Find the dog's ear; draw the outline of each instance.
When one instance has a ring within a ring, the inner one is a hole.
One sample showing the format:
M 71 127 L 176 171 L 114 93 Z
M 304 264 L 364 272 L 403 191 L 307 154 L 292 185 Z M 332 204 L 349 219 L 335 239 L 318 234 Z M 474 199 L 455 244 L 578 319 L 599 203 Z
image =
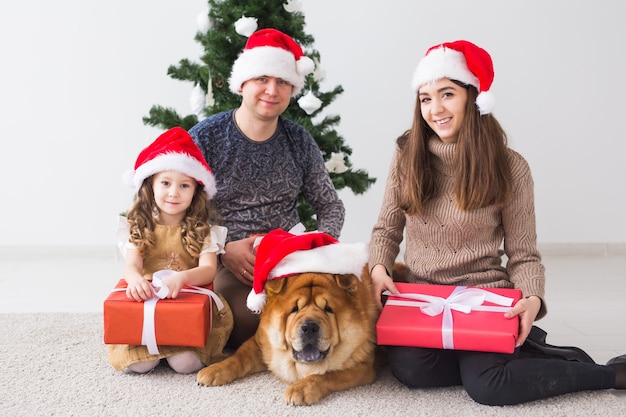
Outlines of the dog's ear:
M 333 276 L 339 288 L 346 290 L 352 290 L 356 289 L 357 285 L 358 278 L 352 274 L 337 274 Z
M 268 280 L 265 285 L 265 290 L 269 297 L 278 294 L 283 290 L 286 280 L 287 279 L 274 279 L 272 280 Z

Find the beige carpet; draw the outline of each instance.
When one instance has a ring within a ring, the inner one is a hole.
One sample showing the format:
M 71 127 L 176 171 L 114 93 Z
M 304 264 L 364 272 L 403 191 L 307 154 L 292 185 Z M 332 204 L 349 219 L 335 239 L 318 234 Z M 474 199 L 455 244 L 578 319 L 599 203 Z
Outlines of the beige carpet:
M 102 315 L 94 313 L 78 314 L 53 313 L 49 314 L 0 314 L 0 416 L 158 416 L 342 416 L 429 416 L 516 416 L 564 416 L 626 416 L 626 404 L 607 391 L 577 393 L 518 406 L 500 407 L 482 406 L 474 402 L 459 388 L 424 390 L 410 390 L 397 383 L 388 372 L 383 372 L 374 384 L 332 394 L 314 406 L 296 407 L 284 405 L 282 395 L 285 385 L 266 373 L 254 375 L 223 387 L 198 387 L 194 375 L 177 375 L 164 365 L 148 375 L 128 375 L 114 371 L 108 364 L 102 338 Z

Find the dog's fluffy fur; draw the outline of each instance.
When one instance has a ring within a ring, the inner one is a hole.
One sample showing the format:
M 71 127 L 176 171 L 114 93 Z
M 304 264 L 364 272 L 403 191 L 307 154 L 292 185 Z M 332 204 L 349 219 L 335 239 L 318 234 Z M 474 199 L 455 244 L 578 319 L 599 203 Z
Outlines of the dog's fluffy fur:
M 376 374 L 374 366 L 375 350 L 375 324 L 378 314 L 371 291 L 371 279 L 365 268 L 360 281 L 355 275 L 344 275 L 305 273 L 267 282 L 265 289 L 268 295 L 268 301 L 262 313 L 256 334 L 248 340 L 230 357 L 225 360 L 202 369 L 197 376 L 198 384 L 211 386 L 227 384 L 244 376 L 269 369 L 278 378 L 290 384 L 284 394 L 285 403 L 296 405 L 306 405 L 315 403 L 330 393 L 373 382 Z

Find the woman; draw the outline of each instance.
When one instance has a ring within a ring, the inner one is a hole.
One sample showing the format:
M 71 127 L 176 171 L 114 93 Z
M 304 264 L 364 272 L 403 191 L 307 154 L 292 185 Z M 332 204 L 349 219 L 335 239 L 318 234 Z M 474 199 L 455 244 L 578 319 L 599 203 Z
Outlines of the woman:
M 515 404 L 582 390 L 626 388 L 626 356 L 615 357 L 605 366 L 597 365 L 581 349 L 556 347 L 545 344 L 545 332 L 532 324 L 547 313 L 544 297 L 544 269 L 536 244 L 533 181 L 529 166 L 523 157 L 508 147 L 505 133 L 491 112 L 494 102 L 490 89 L 493 79 L 492 59 L 486 51 L 467 41 L 455 41 L 434 46 L 428 50 L 415 71 L 412 84 L 417 97 L 412 128 L 399 138 L 387 182 L 382 207 L 370 241 L 370 264 L 374 291 L 379 303 L 382 291 L 398 292 L 390 275 L 404 234 L 406 238 L 405 262 L 410 272 L 406 278 L 410 282 L 431 284 L 510 288 L 521 289 L 523 297 L 506 315 L 511 318 L 518 316 L 521 323 L 515 353 L 507 354 L 389 346 L 389 361 L 394 376 L 407 386 L 420 388 L 462 385 L 476 402 L 493 405 Z M 505 253 L 508 260 L 503 267 L 501 258 Z

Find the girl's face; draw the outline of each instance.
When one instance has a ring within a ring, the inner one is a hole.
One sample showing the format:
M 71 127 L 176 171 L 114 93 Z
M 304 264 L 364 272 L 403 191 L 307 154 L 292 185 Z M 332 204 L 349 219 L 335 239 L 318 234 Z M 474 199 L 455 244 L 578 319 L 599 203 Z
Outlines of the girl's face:
M 156 204 L 160 211 L 158 219 L 159 224 L 168 225 L 178 225 L 183 220 L 187 208 L 191 205 L 197 185 L 196 180 L 186 175 L 176 171 L 164 171 L 154 175 L 152 185 Z
M 419 89 L 418 94 L 420 102 L 421 115 L 430 127 L 444 143 L 454 143 L 458 140 L 458 135 L 464 119 L 466 103 L 468 94 L 466 89 L 446 78 L 442 78 L 432 83 L 422 85 Z

